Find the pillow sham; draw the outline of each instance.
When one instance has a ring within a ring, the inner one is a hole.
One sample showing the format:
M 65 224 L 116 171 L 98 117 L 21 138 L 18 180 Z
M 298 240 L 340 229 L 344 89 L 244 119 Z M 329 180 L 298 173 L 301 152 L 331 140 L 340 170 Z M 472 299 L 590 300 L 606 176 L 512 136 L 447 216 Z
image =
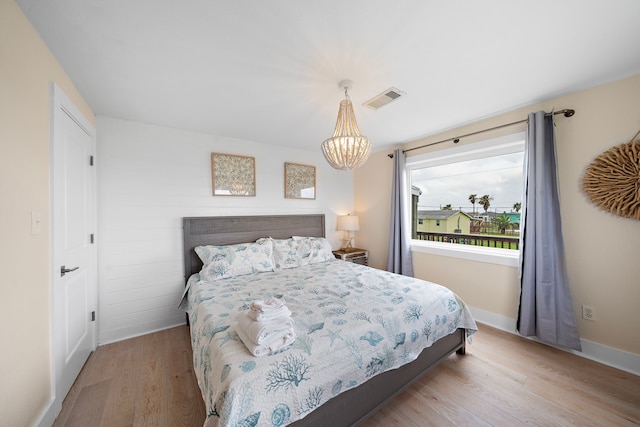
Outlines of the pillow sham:
M 199 246 L 195 248 L 195 252 L 203 262 L 203 266 L 200 272 L 201 280 L 208 281 L 212 281 L 259 272 L 263 272 L 274 271 L 273 247 L 270 241 L 256 241 L 258 242 L 221 246 Z
M 292 237 L 288 239 L 271 239 L 273 246 L 273 254 L 275 269 L 284 269 L 293 268 L 309 264 L 309 259 L 311 252 L 311 247 L 307 239 L 294 240 Z
M 316 237 L 310 237 L 308 238 L 311 248 L 311 252 L 309 262 L 310 264 L 328 261 L 336 259 L 332 251 L 331 245 L 326 238 Z
M 275 269 L 284 269 L 293 268 L 309 264 L 317 263 L 335 259 L 330 243 L 325 238 L 315 237 L 303 237 L 295 236 L 288 239 L 270 239 L 273 243 L 273 252 Z

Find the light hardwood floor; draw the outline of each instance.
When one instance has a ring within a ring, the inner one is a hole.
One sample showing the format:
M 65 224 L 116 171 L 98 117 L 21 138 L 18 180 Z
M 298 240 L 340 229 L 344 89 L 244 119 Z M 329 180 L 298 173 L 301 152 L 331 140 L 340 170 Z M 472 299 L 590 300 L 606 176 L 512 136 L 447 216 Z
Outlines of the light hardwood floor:
M 640 426 L 640 377 L 480 324 L 480 331 L 474 336 L 465 356 L 453 355 L 423 377 L 362 423 L 360 427 L 417 426 Z M 188 328 L 184 326 L 100 347 L 90 357 L 66 399 L 54 426 L 202 426 L 205 416 L 205 410 L 193 372 Z

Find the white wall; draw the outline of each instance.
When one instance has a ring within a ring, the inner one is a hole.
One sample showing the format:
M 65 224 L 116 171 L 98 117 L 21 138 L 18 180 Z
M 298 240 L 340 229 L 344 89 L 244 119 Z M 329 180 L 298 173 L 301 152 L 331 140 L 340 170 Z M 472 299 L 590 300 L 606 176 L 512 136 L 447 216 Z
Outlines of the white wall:
M 335 230 L 336 217 L 353 211 L 353 174 L 332 169 L 323 158 L 319 146 L 317 151 L 299 150 L 156 126 L 99 116 L 97 120 L 98 215 L 99 223 L 97 239 L 99 255 L 99 344 L 115 341 L 184 323 L 185 315 L 177 307 L 184 286 L 182 252 L 182 218 L 188 216 L 325 213 L 327 237 L 336 249 L 340 246 L 342 234 Z M 212 197 L 210 152 L 216 152 L 254 156 L 256 163 L 256 197 Z M 315 200 L 284 199 L 284 162 L 294 162 L 316 166 L 317 182 Z

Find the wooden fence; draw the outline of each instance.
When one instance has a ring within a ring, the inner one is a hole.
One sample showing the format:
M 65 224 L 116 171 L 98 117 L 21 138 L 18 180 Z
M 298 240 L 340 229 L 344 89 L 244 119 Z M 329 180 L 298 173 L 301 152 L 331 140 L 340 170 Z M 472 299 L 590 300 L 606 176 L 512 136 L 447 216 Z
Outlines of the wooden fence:
M 443 233 L 416 231 L 417 239 L 421 240 L 470 245 L 490 247 L 519 250 L 519 237 L 507 236 L 486 235 L 453 233 Z

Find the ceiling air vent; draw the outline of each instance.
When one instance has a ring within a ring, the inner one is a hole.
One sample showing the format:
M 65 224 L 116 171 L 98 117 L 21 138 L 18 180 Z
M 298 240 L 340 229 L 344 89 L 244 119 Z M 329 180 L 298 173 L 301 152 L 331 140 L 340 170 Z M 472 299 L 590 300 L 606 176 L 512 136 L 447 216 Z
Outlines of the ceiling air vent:
M 372 109 L 378 109 L 383 106 L 389 104 L 389 103 L 398 99 L 401 97 L 406 95 L 406 93 L 396 88 L 393 87 L 386 90 L 380 94 L 365 102 L 363 105 L 368 107 Z

